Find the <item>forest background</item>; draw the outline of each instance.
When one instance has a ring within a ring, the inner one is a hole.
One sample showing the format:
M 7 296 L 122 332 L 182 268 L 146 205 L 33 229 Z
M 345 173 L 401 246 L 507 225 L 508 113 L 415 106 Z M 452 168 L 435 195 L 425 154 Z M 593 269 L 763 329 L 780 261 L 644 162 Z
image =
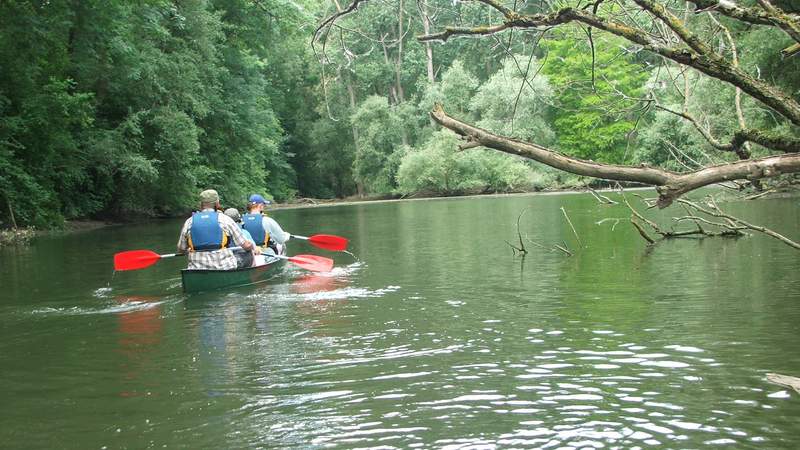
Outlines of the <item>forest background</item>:
M 357 14 L 345 16 L 312 46 L 315 31 L 321 20 L 343 8 L 336 0 L 143 0 L 0 1 L 0 228 L 14 225 L 56 229 L 67 220 L 79 218 L 130 218 L 183 213 L 195 207 L 199 190 L 216 187 L 226 206 L 242 207 L 248 193 L 261 192 L 283 203 L 299 197 L 340 198 L 351 196 L 452 195 L 574 187 L 588 180 L 486 148 L 459 152 L 457 135 L 434 124 L 427 114 L 435 103 L 442 103 L 450 114 L 493 132 L 536 143 L 579 158 L 618 164 L 645 164 L 680 171 L 737 159 L 735 154 L 716 153 L 698 128 L 726 140 L 738 127 L 734 88 L 720 81 L 664 65 L 656 57 L 613 35 L 576 26 L 541 33 L 507 32 L 480 39 L 453 39 L 445 45 L 418 42 L 417 37 L 443 25 L 490 22 L 490 10 L 474 3 L 450 0 L 387 0 L 363 3 Z M 793 41 L 779 30 L 728 22 L 713 45 L 735 47 L 741 68 L 783 89 L 796 100 L 800 95 L 800 56 L 785 58 L 780 53 Z M 741 100 L 743 119 L 759 128 L 792 135 L 797 131 L 763 105 L 747 97 Z M 518 0 L 516 10 L 535 14 L 549 2 Z M 663 109 L 640 100 L 646 92 L 660 91 Z M 664 108 L 690 114 L 706 125 L 698 127 Z M 800 12 L 795 1 L 772 1 L 787 12 Z M 558 5 L 579 6 L 579 0 L 557 1 Z M 766 154 L 756 144 L 752 155 Z

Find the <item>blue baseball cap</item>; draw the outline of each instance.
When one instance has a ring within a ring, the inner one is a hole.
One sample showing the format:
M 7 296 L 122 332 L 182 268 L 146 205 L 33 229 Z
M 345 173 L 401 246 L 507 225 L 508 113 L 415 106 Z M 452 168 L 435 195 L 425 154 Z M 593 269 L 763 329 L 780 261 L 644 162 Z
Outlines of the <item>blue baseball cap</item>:
M 262 196 L 258 194 L 254 194 L 249 197 L 249 203 L 258 204 L 270 204 L 271 202 Z

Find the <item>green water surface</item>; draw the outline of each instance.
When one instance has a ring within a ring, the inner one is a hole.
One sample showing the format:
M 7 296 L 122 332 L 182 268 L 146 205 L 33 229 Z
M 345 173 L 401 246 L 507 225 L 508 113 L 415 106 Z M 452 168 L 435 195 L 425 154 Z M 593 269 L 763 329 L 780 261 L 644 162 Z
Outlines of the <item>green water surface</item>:
M 800 377 L 800 252 L 760 234 L 738 239 L 673 240 L 648 249 L 629 223 L 625 207 L 601 205 L 587 194 L 446 199 L 276 211 L 273 215 L 291 234 L 324 233 L 348 236 L 354 256 L 328 253 L 298 240 L 290 241 L 290 254 L 311 253 L 334 257 L 336 270 L 317 276 L 292 267 L 270 283 L 190 296 L 181 293 L 179 270 L 186 262 L 176 257 L 141 271 L 112 274 L 112 255 L 121 250 L 140 249 L 173 252 L 182 220 L 175 220 L 42 237 L 28 247 L 0 249 L 0 447 L 7 448 L 571 448 L 626 448 L 661 446 L 669 448 L 800 448 L 800 394 L 765 381 L 769 371 Z M 721 204 L 724 209 L 799 240 L 800 206 L 797 198 Z M 521 260 L 503 241 L 516 239 L 515 223 L 523 208 L 522 233 L 545 245 L 565 242 L 576 255 L 569 257 L 528 245 L 531 253 Z M 653 213 L 664 223 L 684 211 L 673 208 Z M 566 209 L 584 247 L 579 246 L 560 208 Z

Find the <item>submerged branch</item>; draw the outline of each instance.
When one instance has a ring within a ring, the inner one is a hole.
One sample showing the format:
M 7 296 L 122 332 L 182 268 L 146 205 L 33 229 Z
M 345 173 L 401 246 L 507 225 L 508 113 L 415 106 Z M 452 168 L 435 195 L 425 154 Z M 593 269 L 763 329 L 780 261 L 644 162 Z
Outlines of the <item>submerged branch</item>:
M 789 387 L 793 389 L 798 393 L 800 393 L 800 378 L 784 375 L 773 373 L 767 373 L 766 376 L 767 380 L 771 382 L 782 386 Z
M 679 199 L 678 202 L 688 205 L 704 214 L 715 217 L 724 219 L 729 222 L 726 228 L 732 229 L 740 227 L 748 229 L 753 231 L 757 231 L 779 240 L 787 245 L 800 250 L 800 243 L 792 240 L 766 227 L 755 225 L 726 213 L 724 213 L 712 200 L 711 205 L 712 210 L 706 209 L 686 199 Z

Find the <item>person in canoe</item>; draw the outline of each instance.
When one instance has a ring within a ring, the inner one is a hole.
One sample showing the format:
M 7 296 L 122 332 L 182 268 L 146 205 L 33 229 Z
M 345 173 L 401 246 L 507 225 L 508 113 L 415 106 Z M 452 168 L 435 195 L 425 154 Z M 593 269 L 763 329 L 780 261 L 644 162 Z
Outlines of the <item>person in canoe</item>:
M 203 191 L 200 195 L 200 211 L 196 212 L 186 220 L 182 228 L 177 246 L 178 252 L 188 254 L 189 269 L 208 269 L 227 270 L 253 266 L 254 254 L 260 254 L 260 249 L 252 242 L 246 239 L 239 225 L 229 217 L 216 211 L 221 208 L 218 193 L 212 189 Z M 244 251 L 235 253 L 227 247 L 240 246 Z M 238 258 L 236 253 L 242 253 Z
M 255 242 L 251 235 L 247 230 L 243 228 L 242 217 L 238 209 L 234 208 L 227 208 L 224 212 L 225 215 L 231 218 L 235 222 L 242 228 L 242 232 L 247 240 L 255 244 Z
M 254 194 L 249 197 L 247 208 L 249 212 L 242 217 L 243 223 L 242 227 L 249 232 L 258 246 L 267 247 L 277 254 L 282 253 L 282 245 L 291 238 L 290 234 L 284 231 L 276 221 L 264 213 L 265 206 L 271 203 L 259 194 Z
M 238 225 L 242 228 L 242 217 L 238 209 L 234 208 L 227 208 L 224 212 L 224 214 L 232 219 Z M 264 265 L 266 262 L 265 256 L 262 254 L 258 254 L 253 257 L 253 266 Z M 245 239 L 255 245 L 255 242 L 250 233 L 243 228 L 241 230 L 244 235 Z M 247 257 L 247 254 L 243 252 L 234 253 L 238 259 Z

